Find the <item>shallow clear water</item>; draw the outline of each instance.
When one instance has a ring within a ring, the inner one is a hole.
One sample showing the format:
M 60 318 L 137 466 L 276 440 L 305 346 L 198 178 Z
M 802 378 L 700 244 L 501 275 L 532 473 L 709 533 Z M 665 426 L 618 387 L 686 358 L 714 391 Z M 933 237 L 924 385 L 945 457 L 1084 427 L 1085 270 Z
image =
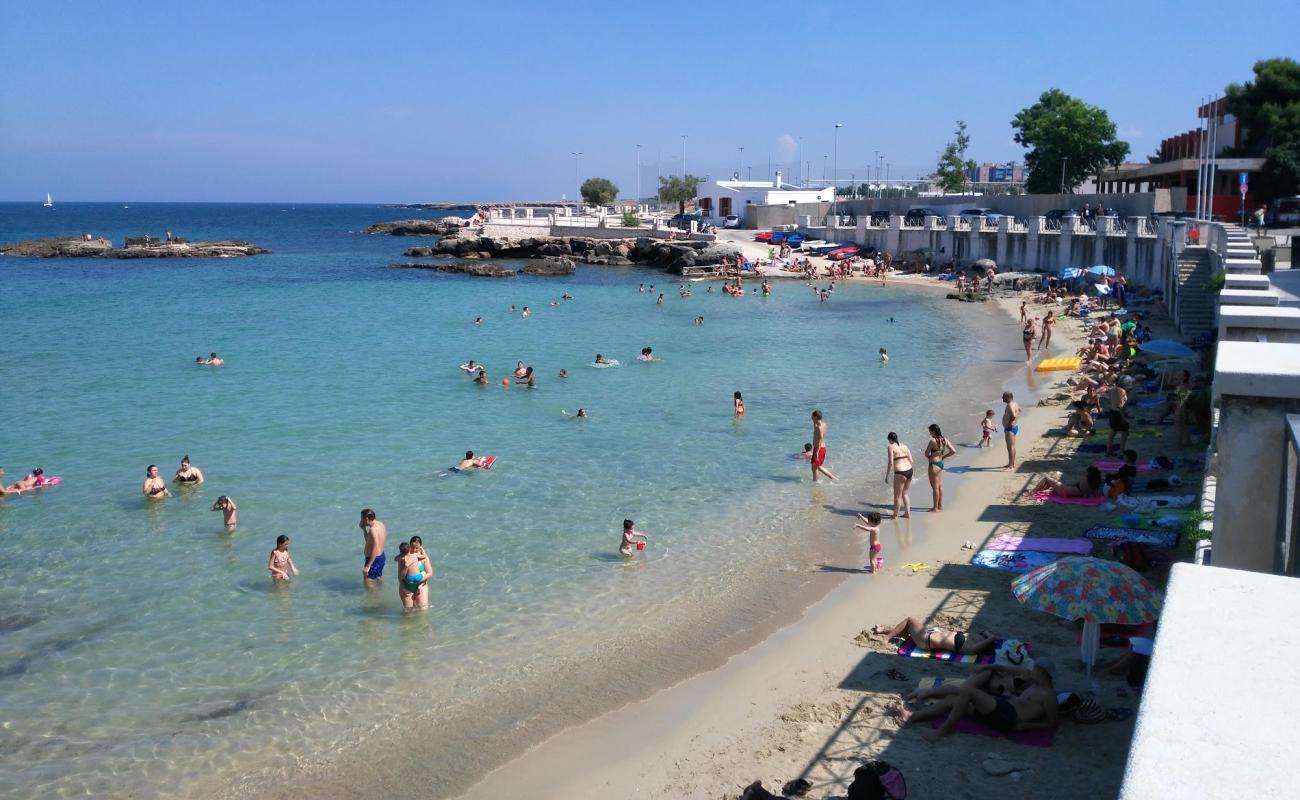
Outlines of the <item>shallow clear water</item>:
M 855 481 L 879 481 L 885 431 L 896 425 L 918 450 L 929 413 L 951 377 L 980 357 L 979 337 L 955 335 L 983 311 L 920 293 L 843 285 L 822 305 L 801 281 L 778 281 L 772 298 L 730 298 L 693 283 L 694 297 L 681 301 L 669 276 L 649 270 L 581 268 L 573 278 L 491 280 L 385 268 L 419 240 L 351 234 L 371 222 L 428 214 L 369 206 L 190 205 L 0 204 L 0 241 L 86 232 L 113 237 L 171 229 L 190 238 L 243 238 L 272 248 L 273 255 L 237 260 L 132 261 L 0 259 L 0 459 L 11 482 L 37 464 L 64 484 L 0 503 L 0 768 L 15 794 L 166 796 L 184 781 L 237 773 L 272 782 L 309 765 L 314 754 L 341 752 L 409 707 L 411 681 L 417 681 L 425 715 L 470 713 L 489 691 L 497 698 L 538 663 L 587 655 L 671 623 L 676 605 L 724 590 L 750 565 L 796 552 L 810 507 L 806 465 L 789 457 L 810 439 L 808 411 L 819 406 L 830 424 L 830 468 L 849 481 L 824 490 L 831 502 Z M 395 540 L 422 534 L 436 568 L 430 613 L 403 615 L 396 591 Z M 358 510 L 372 506 L 390 529 L 389 568 L 380 590 L 363 590 Z M 159 504 L 145 504 L 139 487 L 150 462 L 169 478 L 186 452 L 208 480 Z M 471 357 L 485 364 L 496 382 L 520 360 L 537 368 L 540 388 L 474 386 L 456 367 Z M 264 564 L 282 532 L 302 573 L 289 587 L 271 587 Z M 650 535 L 650 547 L 631 567 L 615 555 L 624 516 Z M 466 448 L 500 458 L 490 473 L 441 476 Z M 240 529 L 229 536 L 209 506 L 220 493 L 238 501 Z M 193 357 L 215 350 L 228 360 L 220 370 L 195 367 Z M 733 391 L 744 391 L 748 415 L 738 422 L 730 411 Z M 663 307 L 636 290 L 639 281 L 666 291 Z M 596 351 L 623 362 L 611 370 L 589 366 Z M 653 346 L 660 363 L 637 362 L 642 346 Z M 507 313 L 510 304 L 532 307 L 530 320 Z M 591 411 L 587 422 L 564 417 L 581 405 Z M 894 363 L 878 366 L 879 346 L 889 347 Z

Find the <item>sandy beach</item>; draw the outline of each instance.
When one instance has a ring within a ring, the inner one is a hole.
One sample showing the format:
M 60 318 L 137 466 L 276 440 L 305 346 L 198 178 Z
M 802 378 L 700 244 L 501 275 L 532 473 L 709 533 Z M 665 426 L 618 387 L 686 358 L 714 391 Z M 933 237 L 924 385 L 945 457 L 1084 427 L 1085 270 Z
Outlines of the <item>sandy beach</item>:
M 1063 721 L 1051 747 L 1026 747 L 1004 739 L 955 734 L 933 745 L 922 739 L 920 730 L 899 726 L 900 697 L 924 678 L 961 678 L 971 667 L 896 655 L 894 646 L 868 634 L 870 627 L 912 615 L 937 624 L 1031 642 L 1035 653 L 1055 658 L 1057 689 L 1083 691 L 1092 688 L 1103 708 L 1136 709 L 1139 698 L 1119 677 L 1095 674 L 1090 686 L 1078 656 L 1077 627 L 1019 605 L 1008 588 L 1014 573 L 972 567 L 962 545 L 969 539 L 979 546 L 1000 534 L 1072 537 L 1115 516 L 1096 508 L 1035 503 L 1026 490 L 1048 469 L 1078 475 L 1093 456 L 1076 452 L 1080 440 L 1045 435 L 1066 416 L 1061 394 L 1068 373 L 1037 373 L 1020 368 L 1005 385 L 1024 406 L 1020 436 L 1020 462 L 1014 472 L 1005 470 L 1006 454 L 998 434 L 995 447 L 982 450 L 959 441 L 947 474 L 944 512 L 931 514 L 929 485 L 919 471 L 911 493 L 917 512 L 912 520 L 885 521 L 881 531 L 887 561 L 884 573 L 871 575 L 862 567 L 865 557 L 820 568 L 845 574 L 847 578 L 790 624 L 716 668 L 553 737 L 494 772 L 463 795 L 468 800 L 518 795 L 561 798 L 626 797 L 644 794 L 714 800 L 737 797 L 744 786 L 759 778 L 774 792 L 787 780 L 803 776 L 814 785 L 809 798 L 841 797 L 861 761 L 880 758 L 903 769 L 914 797 L 1113 797 L 1122 778 L 1132 719 L 1089 725 Z M 1001 295 L 997 301 L 1006 315 L 1006 339 L 989 343 L 992 361 L 1017 361 L 1020 293 Z M 1077 320 L 1057 325 L 1053 354 L 1072 353 L 1085 338 Z M 1133 441 L 1142 459 L 1171 451 L 1172 444 L 1155 439 Z M 843 510 L 845 536 L 852 536 L 853 510 Z

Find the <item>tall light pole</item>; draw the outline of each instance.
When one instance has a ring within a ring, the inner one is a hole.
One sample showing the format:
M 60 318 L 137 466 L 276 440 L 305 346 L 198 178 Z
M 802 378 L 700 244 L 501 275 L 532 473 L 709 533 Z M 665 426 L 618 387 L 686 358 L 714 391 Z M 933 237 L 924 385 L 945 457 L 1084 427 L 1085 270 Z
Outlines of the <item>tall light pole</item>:
M 740 180 L 744 172 L 744 162 L 743 158 L 744 146 L 738 146 L 739 156 L 739 168 L 736 175 L 737 180 Z
M 1061 172 L 1060 193 L 1065 195 L 1065 177 L 1066 165 L 1068 161 L 1068 157 L 1063 157 L 1062 161 Z
M 879 185 L 881 172 L 880 165 L 880 150 L 874 150 L 874 159 L 873 164 L 875 168 L 876 180 L 876 196 L 880 197 L 880 189 Z
M 641 182 L 642 178 L 641 173 L 641 144 L 636 144 L 636 196 L 634 199 L 637 207 L 639 211 L 642 187 Z
M 580 208 L 579 204 L 582 202 L 581 197 L 579 173 L 579 161 L 583 153 L 575 151 L 570 153 L 574 158 L 574 180 L 576 185 L 578 185 L 578 191 L 575 197 L 575 206 Z
M 837 190 L 838 176 L 838 129 L 842 127 L 842 123 L 834 123 L 834 130 L 833 148 L 834 158 L 834 167 L 832 175 L 832 213 L 836 215 L 837 211 L 838 194 Z
M 682 154 L 681 177 L 684 182 L 686 175 L 686 145 L 687 135 L 681 135 L 682 143 Z
M 886 167 L 885 190 L 888 190 L 889 186 L 890 163 L 886 162 Z
M 797 156 L 798 160 L 796 166 L 796 184 L 802 189 L 804 185 L 804 182 L 802 152 L 802 142 L 804 138 L 803 136 L 798 136 L 798 145 Z
M 829 157 L 829 154 L 823 154 L 823 177 L 822 182 L 824 187 L 827 180 L 827 165 Z

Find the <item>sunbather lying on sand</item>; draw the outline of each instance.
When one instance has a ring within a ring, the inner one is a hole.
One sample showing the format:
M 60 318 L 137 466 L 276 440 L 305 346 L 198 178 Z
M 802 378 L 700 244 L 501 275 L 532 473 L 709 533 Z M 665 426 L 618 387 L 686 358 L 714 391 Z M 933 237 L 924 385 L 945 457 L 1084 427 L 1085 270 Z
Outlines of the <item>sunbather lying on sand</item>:
M 902 638 L 910 638 L 917 647 L 923 650 L 946 650 L 965 655 L 978 655 L 992 652 L 996 643 L 995 639 L 983 632 L 973 636 L 965 632 L 933 627 L 928 628 L 915 618 L 909 617 L 894 625 L 875 625 L 871 633 L 885 636 L 889 639 Z
M 1046 474 L 1033 489 L 1032 493 L 1048 492 L 1054 495 L 1064 497 L 1094 497 L 1100 495 L 1103 482 L 1101 470 L 1094 466 L 1088 466 L 1085 478 L 1074 484 L 1063 484 L 1060 472 Z
M 941 686 L 934 689 L 913 691 L 906 699 L 921 701 L 937 699 L 934 703 L 913 712 L 903 711 L 902 724 L 925 722 L 947 716 L 941 728 L 922 734 L 928 741 L 935 741 L 951 732 L 956 723 L 965 716 L 970 715 L 990 727 L 1003 732 L 1034 730 L 1054 727 L 1057 722 L 1058 707 L 1051 673 L 1053 666 L 1048 658 L 1036 659 L 1032 670 L 1016 667 L 996 667 L 976 671 L 969 680 L 958 686 Z M 1011 691 L 1001 695 L 993 689 L 996 680 L 1004 690 L 1009 685 Z

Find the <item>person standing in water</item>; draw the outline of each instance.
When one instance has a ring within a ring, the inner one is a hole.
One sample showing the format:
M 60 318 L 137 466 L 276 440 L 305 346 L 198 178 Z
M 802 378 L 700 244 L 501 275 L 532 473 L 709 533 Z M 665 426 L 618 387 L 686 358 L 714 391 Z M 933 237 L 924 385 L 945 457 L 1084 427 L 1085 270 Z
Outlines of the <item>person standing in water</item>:
M 1012 392 L 1004 392 L 1001 398 L 1005 405 L 1002 421 L 1008 457 L 1008 463 L 1004 469 L 1014 469 L 1016 460 L 1016 448 L 1018 432 L 1018 419 L 1021 414 L 1021 407 L 1014 400 Z
M 180 467 L 174 476 L 173 481 L 179 484 L 186 485 L 197 485 L 204 482 L 204 474 L 197 468 L 192 466 L 188 455 L 184 455 L 180 464 Z
M 821 411 L 816 409 L 811 412 L 813 431 L 813 457 L 810 462 L 811 466 L 812 479 L 815 483 L 818 479 L 818 474 L 824 474 L 829 480 L 836 480 L 835 476 L 824 467 L 827 451 L 827 444 L 826 440 L 827 426 L 823 420 Z
M 910 499 L 908 493 L 914 474 L 914 465 L 910 450 L 906 445 L 901 444 L 895 431 L 887 434 L 887 462 L 885 478 L 888 483 L 892 476 L 894 504 L 894 519 L 899 518 L 900 506 L 903 511 L 902 517 L 910 517 Z
M 219 511 L 223 513 L 225 529 L 229 532 L 234 532 L 237 526 L 237 507 L 233 499 L 226 495 L 222 495 L 217 498 L 210 510 L 214 512 Z
M 737 417 L 744 416 L 745 412 L 745 408 L 742 393 L 739 391 L 734 392 L 733 401 L 734 412 Z
M 1036 337 L 1036 327 L 1032 320 L 1027 319 L 1024 324 L 1022 334 L 1022 338 L 1026 356 L 1026 363 L 1032 360 L 1032 349 L 1033 343 Z
M 626 558 L 632 557 L 634 548 L 637 544 L 638 538 L 642 544 L 641 549 L 644 547 L 644 543 L 648 541 L 645 535 L 635 530 L 633 521 L 629 519 L 624 519 L 621 543 L 619 550 L 620 555 Z
M 299 572 L 290 555 L 288 547 L 289 537 L 281 534 L 277 539 L 276 547 L 270 554 L 267 566 L 271 576 L 276 581 L 290 581 L 290 570 L 295 577 Z
M 881 347 L 879 350 L 879 359 L 882 364 L 887 364 L 890 360 L 885 347 Z
M 360 520 L 359 527 L 363 534 L 364 550 L 363 576 L 366 583 L 381 578 L 386 560 L 384 549 L 387 536 L 386 525 L 381 521 L 377 520 L 375 512 L 368 508 L 364 508 L 360 513 Z
M 931 437 L 924 452 L 928 462 L 928 475 L 932 488 L 933 505 L 932 512 L 942 511 L 943 495 L 943 488 L 942 475 L 945 468 L 945 459 L 956 455 L 956 451 L 949 440 L 942 434 L 940 427 L 936 424 L 931 424 L 928 429 Z
M 157 465 L 152 464 L 147 467 L 147 476 L 143 483 L 142 490 L 143 495 L 148 499 L 153 500 L 160 500 L 171 495 L 169 490 L 159 475 Z

